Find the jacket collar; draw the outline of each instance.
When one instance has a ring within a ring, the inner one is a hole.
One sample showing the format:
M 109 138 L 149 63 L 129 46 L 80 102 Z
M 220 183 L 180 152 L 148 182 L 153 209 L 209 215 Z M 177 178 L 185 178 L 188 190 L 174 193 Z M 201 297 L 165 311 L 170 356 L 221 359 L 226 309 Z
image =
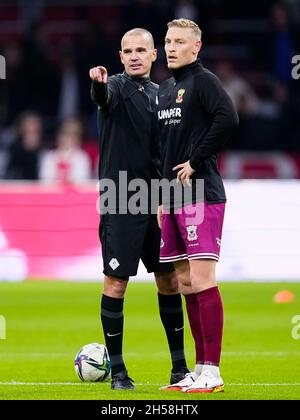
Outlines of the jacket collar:
M 197 60 L 185 66 L 181 67 L 177 69 L 172 70 L 173 76 L 176 81 L 176 82 L 183 78 L 187 75 L 191 73 L 194 69 L 201 68 L 203 68 L 202 64 L 200 59 L 197 59 Z
M 123 74 L 127 79 L 143 85 L 144 85 L 150 82 L 150 77 L 131 76 L 129 75 L 124 71 Z

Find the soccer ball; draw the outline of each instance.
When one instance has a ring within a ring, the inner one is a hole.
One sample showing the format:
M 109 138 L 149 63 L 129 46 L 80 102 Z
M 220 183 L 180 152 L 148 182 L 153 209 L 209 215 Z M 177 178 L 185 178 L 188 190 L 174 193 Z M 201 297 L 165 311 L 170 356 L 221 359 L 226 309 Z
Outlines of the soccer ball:
M 78 376 L 82 381 L 89 382 L 101 382 L 110 376 L 111 365 L 107 349 L 104 344 L 92 343 L 86 345 L 80 349 L 75 358 L 75 370 Z

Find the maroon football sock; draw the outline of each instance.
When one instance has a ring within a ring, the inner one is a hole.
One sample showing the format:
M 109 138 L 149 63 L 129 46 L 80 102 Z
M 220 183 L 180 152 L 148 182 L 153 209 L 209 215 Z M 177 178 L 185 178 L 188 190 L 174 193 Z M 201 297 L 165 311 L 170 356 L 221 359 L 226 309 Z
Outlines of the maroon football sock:
M 209 364 L 219 366 L 221 353 L 223 326 L 223 307 L 221 298 L 218 287 L 216 286 L 198 293 L 196 294 L 199 305 L 199 310 L 202 334 L 204 344 L 205 360 L 204 359 L 205 364 Z
M 196 360 L 196 364 L 204 364 L 205 357 L 204 352 L 204 345 L 202 335 L 200 319 L 199 306 L 198 300 L 196 294 L 191 294 L 189 295 L 185 295 L 187 312 L 190 326 L 193 337 L 195 342 Z

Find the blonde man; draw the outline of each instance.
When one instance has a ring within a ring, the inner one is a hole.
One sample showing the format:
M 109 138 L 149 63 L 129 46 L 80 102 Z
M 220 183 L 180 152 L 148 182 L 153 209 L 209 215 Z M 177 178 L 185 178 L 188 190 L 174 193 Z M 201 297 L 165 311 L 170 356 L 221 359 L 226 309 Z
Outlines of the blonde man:
M 168 67 L 174 75 L 160 86 L 158 97 L 158 116 L 160 127 L 162 162 L 162 177 L 170 180 L 177 179 L 182 189 L 191 188 L 191 201 L 179 204 L 174 201 L 164 202 L 158 213 L 158 220 L 162 230 L 161 262 L 173 262 L 182 292 L 185 297 L 191 330 L 195 341 L 196 357 L 196 366 L 194 372 L 187 373 L 185 378 L 176 384 L 162 388 L 168 390 L 180 390 L 188 393 L 215 392 L 222 392 L 224 387 L 219 368 L 221 351 L 223 324 L 223 312 L 222 301 L 216 281 L 216 263 L 219 259 L 224 214 L 226 198 L 222 180 L 217 167 L 217 155 L 222 147 L 230 138 L 238 122 L 238 117 L 231 101 L 217 77 L 203 66 L 197 56 L 202 46 L 201 31 L 196 23 L 186 19 L 178 19 L 169 23 L 165 41 L 165 49 Z M 204 193 L 201 198 L 197 186 L 200 179 L 204 180 Z

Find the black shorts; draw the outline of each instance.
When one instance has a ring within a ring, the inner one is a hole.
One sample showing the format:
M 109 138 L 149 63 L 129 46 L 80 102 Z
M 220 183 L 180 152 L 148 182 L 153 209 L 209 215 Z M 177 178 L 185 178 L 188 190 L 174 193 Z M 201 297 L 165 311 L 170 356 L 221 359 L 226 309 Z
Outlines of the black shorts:
M 99 235 L 102 246 L 103 267 L 104 267 L 103 273 L 106 275 L 121 278 L 127 278 L 137 274 L 139 260 L 142 260 L 148 272 L 165 272 L 174 270 L 173 265 L 169 263 L 160 263 L 159 258 L 161 238 L 161 232 L 158 226 L 156 215 L 106 214 L 101 216 L 99 228 Z

